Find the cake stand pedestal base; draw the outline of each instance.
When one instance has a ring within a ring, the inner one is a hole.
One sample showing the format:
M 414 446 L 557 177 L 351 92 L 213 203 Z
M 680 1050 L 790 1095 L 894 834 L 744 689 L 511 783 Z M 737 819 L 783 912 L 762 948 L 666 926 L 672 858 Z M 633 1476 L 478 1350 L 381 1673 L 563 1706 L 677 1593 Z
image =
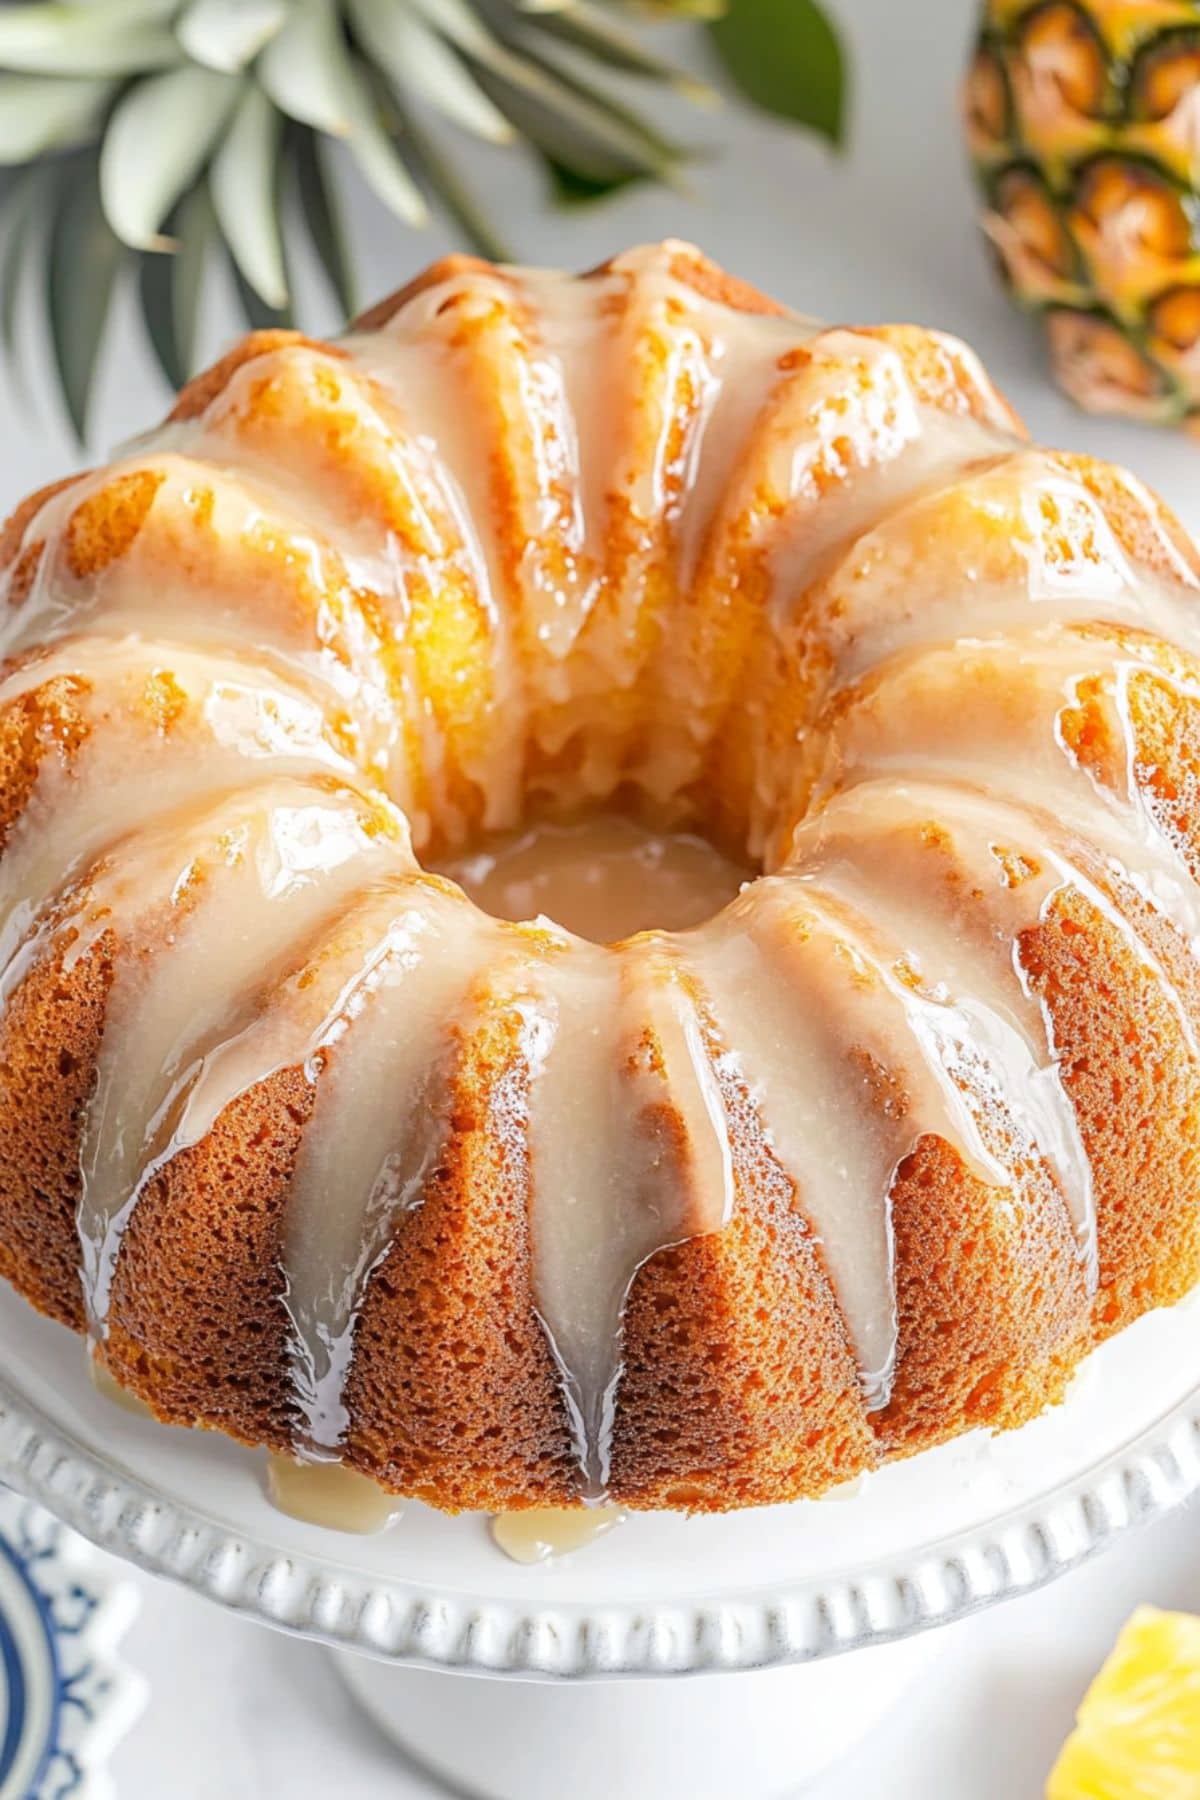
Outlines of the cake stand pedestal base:
M 416 1762 L 453 1789 L 476 1800 L 641 1800 L 779 1800 L 798 1792 L 870 1731 L 941 1650 L 941 1633 L 930 1633 L 796 1667 L 676 1680 L 545 1682 L 401 1668 L 354 1653 L 334 1652 L 341 1676 L 366 1713 Z

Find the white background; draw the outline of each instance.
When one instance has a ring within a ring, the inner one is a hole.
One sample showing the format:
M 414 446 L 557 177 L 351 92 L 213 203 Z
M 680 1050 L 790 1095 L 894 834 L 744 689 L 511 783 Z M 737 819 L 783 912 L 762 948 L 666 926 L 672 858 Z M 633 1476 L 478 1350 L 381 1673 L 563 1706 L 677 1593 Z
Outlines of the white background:
M 853 50 L 857 86 L 850 153 L 842 160 L 772 122 L 671 112 L 671 121 L 697 140 L 724 141 L 720 159 L 697 166 L 688 197 L 643 191 L 584 214 L 549 214 L 540 208 L 538 180 L 517 155 L 492 151 L 470 158 L 480 193 L 518 258 L 584 267 L 627 244 L 669 234 L 690 237 L 738 272 L 806 312 L 843 320 L 915 319 L 953 329 L 974 342 L 1040 438 L 1130 462 L 1200 531 L 1200 447 L 1152 431 L 1083 418 L 1047 387 L 1033 333 L 997 292 L 976 237 L 954 106 L 972 9 L 961 0 L 832 0 Z M 943 1656 L 917 1697 L 865 1749 L 811 1792 L 818 1800 L 1034 1800 L 1076 1703 L 1126 1613 L 1140 1600 L 1200 1609 L 1200 1570 L 1193 1514 L 1146 1531 L 1050 1589 L 944 1633 Z M 432 1793 L 353 1710 L 325 1653 L 224 1616 L 202 1602 L 139 1578 L 145 1605 L 128 1643 L 129 1656 L 153 1681 L 151 1709 L 115 1757 L 120 1800 L 240 1800 L 287 1794 L 291 1800 L 338 1794 L 411 1800 Z M 25 306 L 32 410 L 0 373 L 0 510 L 78 460 L 57 412 L 38 335 L 41 294 L 33 275 Z M 112 443 L 149 423 L 166 403 L 130 308 L 124 310 L 103 371 L 93 425 L 97 445 Z M 357 194 L 353 221 L 365 299 L 396 286 L 451 242 L 443 233 L 405 234 L 367 197 Z M 236 329 L 228 295 L 215 289 L 206 306 L 208 349 L 214 352 Z M 334 323 L 318 304 L 308 317 L 317 328 Z

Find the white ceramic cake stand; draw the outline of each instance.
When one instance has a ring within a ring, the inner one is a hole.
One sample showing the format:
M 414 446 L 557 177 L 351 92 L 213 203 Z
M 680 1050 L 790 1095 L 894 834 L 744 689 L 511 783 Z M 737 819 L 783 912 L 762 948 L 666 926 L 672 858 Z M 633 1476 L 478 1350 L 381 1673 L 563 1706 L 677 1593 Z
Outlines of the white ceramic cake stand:
M 1145 1319 L 1090 1360 L 1064 1406 L 996 1441 L 979 1434 L 878 1473 L 847 1497 L 709 1519 L 639 1516 L 572 1557 L 530 1569 L 506 1561 L 479 1517 L 446 1518 L 414 1504 L 388 1533 L 361 1539 L 290 1521 L 264 1499 L 261 1458 L 210 1434 L 171 1431 L 111 1405 L 91 1389 L 78 1339 L 33 1315 L 9 1292 L 0 1293 L 0 1476 L 111 1551 L 248 1616 L 336 1648 L 344 1677 L 372 1714 L 421 1761 L 467 1792 L 513 1800 L 683 1800 L 784 1796 L 860 1737 L 937 1650 L 936 1626 L 1043 1583 L 1076 1565 L 1132 1524 L 1153 1518 L 1200 1488 L 1200 1306 L 1195 1301 Z

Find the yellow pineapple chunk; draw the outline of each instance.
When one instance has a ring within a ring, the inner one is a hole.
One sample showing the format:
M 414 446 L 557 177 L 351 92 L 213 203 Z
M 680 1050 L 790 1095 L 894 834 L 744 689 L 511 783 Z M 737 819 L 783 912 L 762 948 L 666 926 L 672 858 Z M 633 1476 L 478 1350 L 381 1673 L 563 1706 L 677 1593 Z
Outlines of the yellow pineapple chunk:
M 1075 1729 L 1064 1746 L 1046 1787 L 1046 1800 L 1200 1800 L 1200 1618 L 1144 1606 L 1135 1611 L 1080 1705 Z

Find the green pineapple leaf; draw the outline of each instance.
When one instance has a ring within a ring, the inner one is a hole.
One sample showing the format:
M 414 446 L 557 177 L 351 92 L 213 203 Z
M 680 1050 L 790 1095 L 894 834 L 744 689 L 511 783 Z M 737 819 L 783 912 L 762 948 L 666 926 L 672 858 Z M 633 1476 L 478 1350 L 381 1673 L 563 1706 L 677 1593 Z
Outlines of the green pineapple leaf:
M 27 73 L 90 77 L 126 76 L 170 66 L 182 60 L 182 49 L 167 21 L 175 8 L 164 0 L 148 0 L 140 6 L 133 0 L 110 0 L 110 4 L 74 4 L 22 4 L 0 8 L 0 68 Z
M 176 35 L 182 47 L 194 61 L 221 72 L 235 73 L 248 66 L 287 20 L 287 0 L 193 0 L 185 9 L 176 26 Z
M 295 319 L 290 301 L 284 307 L 275 307 L 264 301 L 242 273 L 231 253 L 227 252 L 228 264 L 243 317 L 249 330 L 285 329 L 294 327 Z
M 761 109 L 809 128 L 839 147 L 843 140 L 847 78 L 845 59 L 837 33 L 823 7 L 814 0 L 730 0 L 725 13 L 710 24 L 710 35 L 724 66 L 742 93 Z
M 302 230 L 343 313 L 353 315 L 356 297 L 331 156 L 340 142 L 345 172 L 358 175 L 400 223 L 419 229 L 435 208 L 478 253 L 503 260 L 512 254 L 464 178 L 454 144 L 465 133 L 504 153 L 525 151 L 545 172 L 553 199 L 574 206 L 649 180 L 678 186 L 695 150 L 666 136 L 645 97 L 673 91 L 696 103 L 715 98 L 710 88 L 657 53 L 642 26 L 666 19 L 713 22 L 714 40 L 736 80 L 758 103 L 838 135 L 843 78 L 836 38 L 816 0 L 18 0 L 0 1 L 0 169 L 45 170 L 44 187 L 0 188 L 9 237 L 0 248 L 0 344 L 15 361 L 22 265 L 42 227 L 55 283 L 50 330 L 66 405 L 78 430 L 83 426 L 114 281 L 126 261 L 135 268 L 142 315 L 154 357 L 173 384 L 193 372 L 203 275 L 215 256 L 228 259 L 244 316 L 256 327 L 292 322 L 288 249 Z
M 327 141 L 306 128 L 292 126 L 290 135 L 291 161 L 299 193 L 300 210 L 325 277 L 345 318 L 350 319 L 359 310 L 351 257 L 331 172 L 328 167 L 329 151 Z
M 594 205 L 625 189 L 645 181 L 649 178 L 631 171 L 600 178 L 587 175 L 566 166 L 549 155 L 544 155 L 541 159 L 554 203 L 566 210 Z
M 633 174 L 671 181 L 684 152 L 664 143 L 646 121 L 617 105 L 607 94 L 585 84 L 576 74 L 552 64 L 541 11 L 522 17 L 520 7 L 508 11 L 509 34 L 502 38 L 487 30 L 466 0 L 411 0 L 426 18 L 439 20 L 446 37 L 463 53 L 480 83 L 522 135 L 547 157 L 588 180 L 603 185 L 620 185 Z
M 510 144 L 517 135 L 515 127 L 485 94 L 455 50 L 417 13 L 399 9 L 389 0 L 348 0 L 350 18 L 360 41 L 398 95 L 410 88 L 462 129 L 495 144 Z
M 624 109 L 565 69 L 554 68 L 547 60 L 528 51 L 523 56 L 508 56 L 479 70 L 481 79 L 525 137 L 553 163 L 602 191 L 610 191 L 639 176 L 674 185 L 685 152 L 664 140 L 640 117 Z
M 256 66 L 259 81 L 279 110 L 297 121 L 333 136 L 347 137 L 353 122 L 353 95 L 348 92 L 344 39 L 335 0 L 292 0 L 286 21 L 259 56 Z
M 0 341 L 10 362 L 14 386 L 24 400 L 27 396 L 24 361 L 16 355 L 18 315 L 24 280 L 35 240 L 46 220 L 48 191 L 53 183 L 53 172 L 39 165 L 24 171 L 6 185 L 0 215 L 8 228 L 3 257 L 0 261 Z
M 118 102 L 105 133 L 99 161 L 100 190 L 105 214 L 116 236 L 133 249 L 170 250 L 173 245 L 158 232 L 165 215 L 196 178 L 221 135 L 240 89 L 239 79 L 192 65 L 153 77 L 129 88 Z
M 104 214 L 96 168 L 72 157 L 59 165 L 46 257 L 46 298 L 52 348 L 63 400 L 79 442 L 86 442 L 88 414 L 95 374 L 117 275 L 128 253 L 113 232 Z
M 549 37 L 559 39 L 591 57 L 599 65 L 609 67 L 621 73 L 644 77 L 674 88 L 690 99 L 706 105 L 716 104 L 720 98 L 709 85 L 678 69 L 652 52 L 635 33 L 618 24 L 604 7 L 593 0 L 574 0 L 559 9 L 549 9 L 538 16 L 539 29 Z M 715 17 L 720 9 L 718 4 L 699 16 Z
M 243 277 L 269 306 L 278 309 L 286 307 L 289 299 L 279 209 L 279 154 L 283 120 L 261 90 L 250 84 L 242 94 L 227 135 L 212 160 L 209 183 L 213 206 L 223 237 Z
M 48 77 L 0 74 L 0 164 L 9 166 L 27 163 L 49 152 L 75 147 L 93 138 L 117 84 L 106 78 Z
M 455 223 L 465 243 L 477 254 L 494 261 L 511 260 L 511 251 L 492 226 L 448 159 L 442 155 L 430 136 L 424 132 L 410 112 L 403 118 L 409 159 L 418 171 L 428 192 L 435 198 L 443 212 Z
M 173 256 L 145 252 L 139 259 L 139 289 L 143 318 L 152 349 L 170 387 L 180 389 L 196 370 L 199 311 L 206 265 L 218 229 L 207 190 L 199 184 L 173 212 L 167 225 L 179 248 Z
M 351 98 L 350 109 L 354 122 L 347 140 L 350 154 L 367 184 L 388 209 L 407 224 L 419 227 L 428 223 L 428 208 L 419 188 L 408 169 L 401 151 L 381 117 L 377 100 L 373 93 L 368 65 L 347 64 L 346 77 Z
M 640 0 L 638 10 L 665 17 L 693 19 L 707 21 L 720 17 L 728 0 Z

